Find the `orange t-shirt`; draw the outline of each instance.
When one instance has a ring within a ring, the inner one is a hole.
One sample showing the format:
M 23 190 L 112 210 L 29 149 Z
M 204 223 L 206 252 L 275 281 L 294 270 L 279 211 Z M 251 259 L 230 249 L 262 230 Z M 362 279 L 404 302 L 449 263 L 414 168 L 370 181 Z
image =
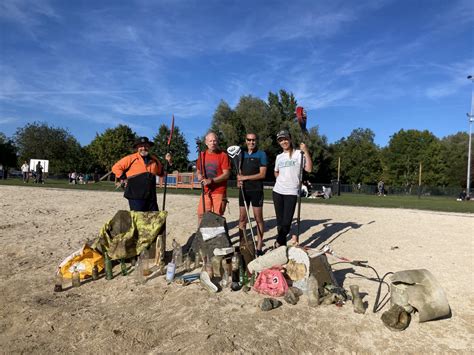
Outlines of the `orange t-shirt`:
M 225 152 L 217 152 L 211 153 L 207 150 L 199 155 L 197 162 L 197 169 L 202 175 L 201 166 L 201 159 L 204 154 L 204 177 L 209 179 L 218 177 L 222 174 L 224 170 L 230 170 L 230 162 L 228 156 Z M 205 186 L 205 192 L 209 192 L 215 194 L 226 194 L 227 180 Z
M 112 172 L 115 174 L 116 178 L 120 178 L 122 174 L 126 171 L 127 178 L 144 173 L 150 173 L 154 175 L 163 176 L 164 173 L 162 164 L 158 160 L 155 156 L 151 156 L 147 165 L 142 156 L 138 152 L 127 156 L 118 161 L 112 168 Z

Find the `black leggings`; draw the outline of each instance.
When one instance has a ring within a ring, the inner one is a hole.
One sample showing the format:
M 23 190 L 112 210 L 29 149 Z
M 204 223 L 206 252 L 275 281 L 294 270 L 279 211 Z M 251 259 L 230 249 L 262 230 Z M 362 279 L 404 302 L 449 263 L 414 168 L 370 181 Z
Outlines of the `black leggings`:
M 277 232 L 278 230 L 277 243 L 280 245 L 287 245 L 287 237 L 291 229 L 291 225 L 297 201 L 297 195 L 282 195 L 273 191 L 273 199 L 277 222 Z

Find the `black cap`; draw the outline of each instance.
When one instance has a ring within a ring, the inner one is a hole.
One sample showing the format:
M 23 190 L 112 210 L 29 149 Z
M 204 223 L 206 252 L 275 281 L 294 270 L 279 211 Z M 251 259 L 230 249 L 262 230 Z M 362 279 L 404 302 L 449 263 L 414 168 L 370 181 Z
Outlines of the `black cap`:
M 144 144 L 148 144 L 150 147 L 154 145 L 154 143 L 150 141 L 149 140 L 147 137 L 139 137 L 135 142 L 133 146 L 135 148 L 140 145 Z
M 286 130 L 282 130 L 277 133 L 277 140 L 281 138 L 291 139 L 291 137 L 290 133 Z

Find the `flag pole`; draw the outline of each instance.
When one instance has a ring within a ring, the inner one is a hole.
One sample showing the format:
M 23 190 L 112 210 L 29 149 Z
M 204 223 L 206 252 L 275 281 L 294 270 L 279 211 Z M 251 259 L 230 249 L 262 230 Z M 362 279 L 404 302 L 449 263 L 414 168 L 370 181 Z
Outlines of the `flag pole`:
M 174 129 L 174 114 L 172 117 L 172 121 L 171 125 L 170 134 L 168 138 L 167 147 L 167 151 L 165 155 L 164 179 L 164 189 L 163 196 L 162 211 L 165 211 L 166 200 L 167 186 L 168 164 L 168 160 L 166 160 L 166 155 L 170 153 L 170 146 L 173 133 Z

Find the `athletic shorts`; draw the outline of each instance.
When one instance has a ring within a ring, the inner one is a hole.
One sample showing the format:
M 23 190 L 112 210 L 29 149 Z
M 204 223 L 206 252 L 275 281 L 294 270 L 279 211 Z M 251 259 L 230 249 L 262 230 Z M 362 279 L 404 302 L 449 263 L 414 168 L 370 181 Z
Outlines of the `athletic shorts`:
M 205 207 L 206 211 L 210 211 L 220 215 L 224 215 L 225 210 L 227 201 L 225 195 L 221 194 L 212 194 L 206 193 L 204 201 L 205 201 Z M 202 217 L 203 213 L 202 194 L 198 206 L 198 216 Z
M 245 196 L 245 200 L 249 208 L 250 204 L 254 207 L 262 207 L 263 205 L 264 199 L 264 195 L 263 190 L 261 191 L 244 191 Z M 239 206 L 244 207 L 244 200 L 242 194 L 242 189 L 240 189 L 239 194 Z

